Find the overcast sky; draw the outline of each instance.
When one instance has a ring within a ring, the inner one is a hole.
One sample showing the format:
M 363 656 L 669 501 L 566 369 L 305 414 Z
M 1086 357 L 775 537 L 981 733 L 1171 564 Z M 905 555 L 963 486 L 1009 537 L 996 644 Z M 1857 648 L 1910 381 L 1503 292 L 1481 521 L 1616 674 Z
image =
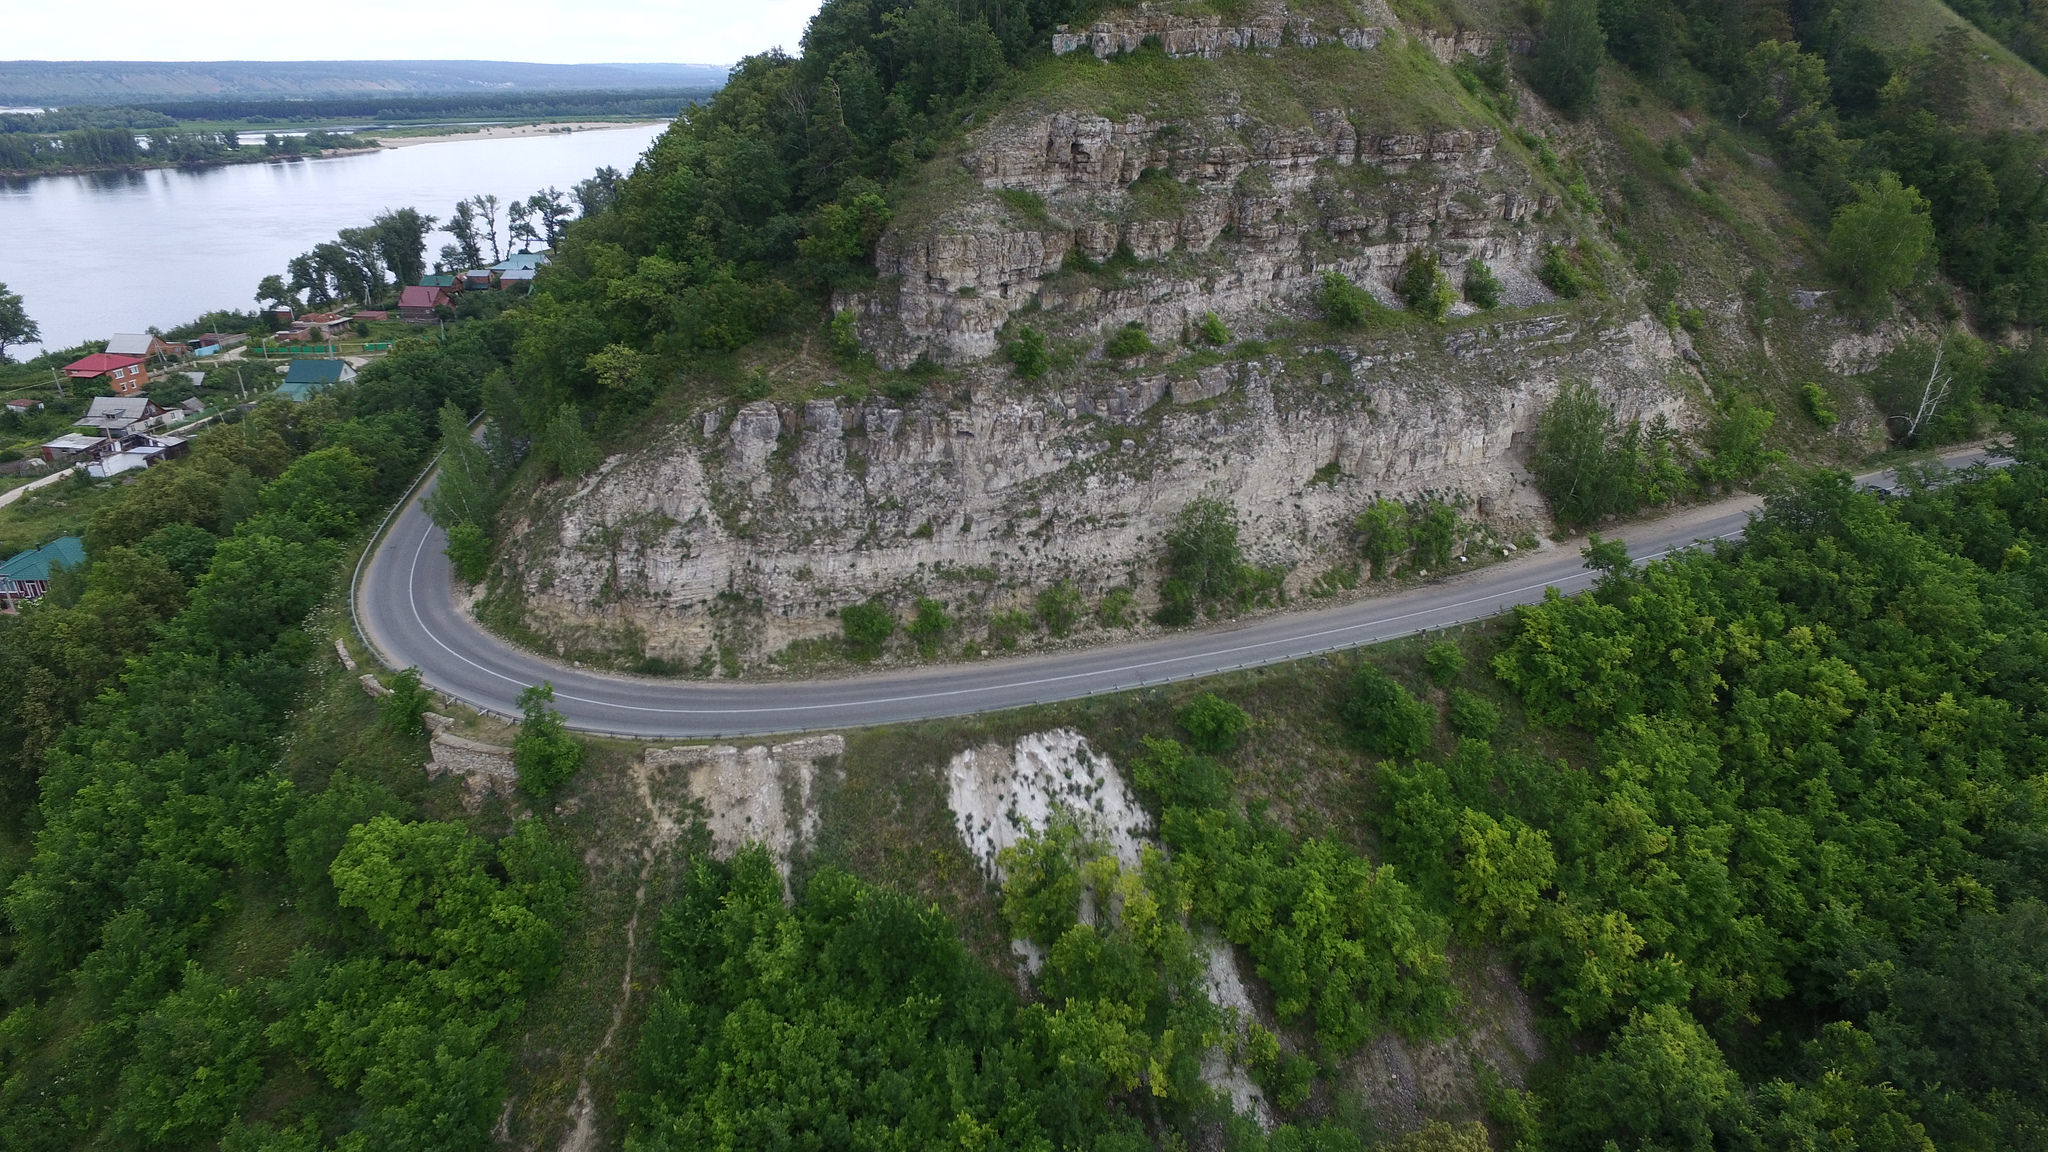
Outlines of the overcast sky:
M 250 7 L 165 3 L 160 0 L 44 0 L 10 6 L 0 56 L 19 59 L 89 60 L 493 59 L 552 63 L 653 62 L 724 64 L 779 45 L 794 53 L 819 0 L 359 0 L 337 5 Z

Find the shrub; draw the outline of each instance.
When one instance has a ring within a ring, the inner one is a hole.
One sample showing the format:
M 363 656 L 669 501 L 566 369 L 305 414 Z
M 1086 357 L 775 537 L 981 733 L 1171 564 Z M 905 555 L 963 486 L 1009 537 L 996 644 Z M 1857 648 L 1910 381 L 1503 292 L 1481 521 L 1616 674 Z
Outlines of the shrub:
M 492 547 L 488 536 L 482 527 L 471 523 L 462 523 L 449 528 L 446 534 L 445 552 L 459 579 L 468 584 L 475 584 L 487 577 L 492 557 Z
M 1047 632 L 1056 637 L 1066 637 L 1082 614 L 1084 603 L 1081 595 L 1070 581 L 1063 580 L 1040 591 L 1035 601 L 1035 614 Z
M 1583 295 L 1593 287 L 1593 282 L 1583 268 L 1573 249 L 1563 245 L 1551 245 L 1546 248 L 1538 273 L 1539 281 L 1560 297 L 1573 300 Z
M 1343 711 L 1345 719 L 1355 736 L 1367 749 L 1385 756 L 1417 756 L 1427 750 L 1435 717 L 1433 710 L 1376 667 L 1364 664 L 1357 673 Z
M 1832 430 L 1839 422 L 1839 415 L 1833 408 L 1827 392 L 1818 384 L 1809 382 L 1802 386 L 1802 401 L 1808 414 L 1818 426 L 1825 430 Z
M 1345 328 L 1359 328 L 1378 321 L 1385 317 L 1387 310 L 1364 289 L 1335 269 L 1325 272 L 1318 294 L 1318 302 L 1326 320 L 1334 326 Z
M 1227 752 L 1235 746 L 1241 734 L 1250 724 L 1250 717 L 1243 709 L 1209 692 L 1204 692 L 1178 711 L 1176 719 L 1189 734 L 1191 744 L 1197 751 L 1212 754 Z
M 1213 346 L 1221 346 L 1229 343 L 1232 337 L 1231 331 L 1215 313 L 1213 311 L 1205 313 L 1197 329 L 1198 336 L 1203 342 Z
M 1666 141 L 1661 151 L 1662 160 L 1672 169 L 1683 169 L 1691 166 L 1694 161 L 1694 157 L 1682 134 L 1675 134 Z
M 1727 485 L 1750 481 L 1782 463 L 1786 457 L 1784 452 L 1765 448 L 1766 437 L 1774 423 L 1774 412 L 1736 393 L 1729 397 L 1722 406 L 1705 439 L 1709 454 L 1699 465 L 1699 472 L 1707 481 Z
M 867 660 L 879 655 L 888 638 L 893 634 L 897 626 L 897 618 L 887 604 L 877 598 L 845 607 L 839 612 L 844 644 L 849 655 L 856 659 Z
M 520 790 L 535 800 L 545 799 L 570 779 L 580 769 L 584 755 L 584 746 L 568 733 L 559 713 L 548 706 L 555 698 L 551 683 L 544 682 L 521 691 L 518 701 L 524 717 L 514 743 L 514 764 Z
M 1466 262 L 1463 286 L 1464 298 L 1475 307 L 1483 310 L 1497 307 L 1501 302 L 1503 286 L 1483 260 L 1475 258 Z
M 1016 338 L 1005 345 L 1005 353 L 1025 380 L 1034 380 L 1041 378 L 1050 367 L 1050 357 L 1043 334 L 1031 326 L 1021 326 L 1018 331 Z
M 1493 703 L 1477 693 L 1463 688 L 1452 688 L 1449 695 L 1448 720 L 1451 729 L 1460 736 L 1475 739 L 1490 739 L 1497 733 L 1501 720 L 1499 710 Z
M 1445 686 L 1462 674 L 1466 665 L 1466 659 L 1462 650 L 1456 643 L 1449 640 L 1444 640 L 1431 644 L 1424 654 L 1423 664 L 1430 679 L 1439 686 Z
M 1126 587 L 1118 587 L 1107 592 L 1097 606 L 1096 617 L 1098 625 L 1104 628 L 1124 628 L 1130 625 L 1130 614 L 1135 598 L 1133 590 Z
M 394 676 L 389 692 L 379 704 L 380 721 L 386 728 L 401 735 L 415 738 L 424 735 L 423 716 L 430 704 L 430 695 L 421 682 L 421 673 L 417 667 L 410 667 Z
M 935 655 L 943 645 L 946 634 L 952 629 L 954 622 L 945 611 L 943 603 L 929 598 L 919 598 L 916 604 L 915 613 L 907 631 L 916 644 L 921 655 L 928 657 Z
M 851 367 L 857 363 L 862 353 L 862 347 L 857 328 L 857 314 L 850 309 L 841 309 L 834 314 L 830 327 L 830 339 L 833 356 L 843 367 Z
M 1114 359 L 1127 359 L 1143 355 L 1154 351 L 1154 346 L 1143 326 L 1135 321 L 1127 324 L 1108 339 L 1104 346 L 1104 356 Z
M 1425 250 L 1417 250 L 1406 258 L 1396 283 L 1397 292 L 1410 311 L 1434 322 L 1442 322 L 1458 297 L 1435 255 Z
M 1360 538 L 1361 551 L 1370 565 L 1372 578 L 1378 579 L 1391 573 L 1395 562 L 1408 553 L 1411 541 L 1408 509 L 1400 502 L 1378 497 L 1356 519 L 1354 526 Z
M 1015 648 L 1020 637 L 1033 628 L 1033 616 L 1021 610 L 1010 610 L 996 614 L 990 618 L 987 628 L 987 636 L 991 646 L 1003 650 L 1010 650 Z

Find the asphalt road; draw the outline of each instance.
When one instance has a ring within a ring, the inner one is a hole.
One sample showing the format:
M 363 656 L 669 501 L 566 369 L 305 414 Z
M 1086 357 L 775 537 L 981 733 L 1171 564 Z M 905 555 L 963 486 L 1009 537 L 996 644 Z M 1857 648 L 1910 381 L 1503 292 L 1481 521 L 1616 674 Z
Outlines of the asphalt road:
M 1542 598 L 1546 587 L 1575 592 L 1591 580 L 1576 545 L 1550 546 L 1453 577 L 1334 607 L 1268 615 L 1243 623 L 1051 654 L 812 681 L 704 682 L 647 679 L 569 667 L 517 648 L 486 631 L 458 607 L 441 534 L 421 508 L 426 487 L 405 504 L 357 573 L 354 597 L 360 631 L 390 668 L 419 667 L 426 685 L 473 707 L 501 715 L 517 714 L 516 697 L 525 687 L 546 680 L 555 686 L 555 705 L 572 728 L 642 738 L 734 737 L 844 728 L 962 715 L 1121 691 L 1341 650 L 1480 619 Z M 1685 547 L 1740 535 L 1761 501 L 1742 496 L 1618 529 L 1637 560 L 1653 559 Z M 1986 461 L 1990 453 L 1974 448 L 1942 457 L 1953 468 Z M 1859 483 L 1894 484 L 1896 477 L 1889 470 L 1858 477 Z

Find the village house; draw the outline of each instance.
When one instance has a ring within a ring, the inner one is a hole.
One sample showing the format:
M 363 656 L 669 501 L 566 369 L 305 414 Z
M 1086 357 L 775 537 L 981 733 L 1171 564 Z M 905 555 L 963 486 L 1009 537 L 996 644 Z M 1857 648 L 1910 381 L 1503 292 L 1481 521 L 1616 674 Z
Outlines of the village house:
M 14 398 L 6 401 L 6 409 L 18 415 L 25 415 L 31 412 L 42 410 L 45 406 L 43 401 L 33 398 Z
M 493 282 L 493 274 L 489 268 L 466 270 L 461 276 L 462 286 L 466 289 L 486 289 L 491 287 Z
M 62 372 L 72 380 L 87 381 L 106 386 L 118 396 L 133 396 L 143 391 L 150 383 L 144 356 L 129 354 L 96 353 L 64 366 Z
M 277 391 L 295 402 L 303 402 L 316 393 L 355 380 L 355 370 L 343 360 L 335 359 L 318 360 L 307 359 L 292 362 L 285 375 L 284 380 Z
M 512 268 L 497 272 L 499 287 L 503 290 L 525 293 L 530 292 L 537 276 L 537 268 Z
M 452 293 L 460 291 L 463 285 L 461 275 L 454 273 L 437 273 L 421 277 L 417 286 L 421 287 L 442 289 Z
M 432 285 L 407 286 L 400 294 L 398 310 L 402 318 L 411 323 L 431 323 L 436 319 L 437 309 L 449 305 L 449 298 L 446 288 Z
M 117 439 L 145 434 L 163 423 L 167 411 L 147 398 L 95 397 L 84 416 L 74 422 L 74 426 L 96 428 L 104 436 Z
M 189 443 L 185 438 L 172 436 L 143 436 L 130 441 L 124 448 L 85 465 L 86 474 L 96 479 L 107 479 L 128 472 L 141 470 L 162 462 L 184 456 L 189 452 Z
M 138 356 L 143 358 L 158 357 L 173 359 L 180 357 L 186 351 L 183 347 L 172 344 L 152 334 L 146 333 L 117 333 L 109 340 L 104 351 L 109 354 Z
M 532 271 L 549 262 L 549 256 L 545 253 L 523 251 L 511 255 L 492 266 L 492 270 L 501 273 L 513 270 Z
M 18 604 L 37 600 L 47 592 L 49 582 L 54 572 L 79 566 L 86 560 L 82 540 L 73 536 L 64 536 L 40 547 L 17 555 L 0 564 L 0 611 L 13 612 Z

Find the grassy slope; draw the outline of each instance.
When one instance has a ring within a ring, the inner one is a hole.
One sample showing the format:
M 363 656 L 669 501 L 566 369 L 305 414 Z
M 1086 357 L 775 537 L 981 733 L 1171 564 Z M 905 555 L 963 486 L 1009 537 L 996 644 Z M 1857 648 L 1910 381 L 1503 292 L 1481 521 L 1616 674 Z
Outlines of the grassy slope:
M 1883 52 L 1894 53 L 1932 45 L 1949 28 L 1963 28 L 1978 58 L 1969 69 L 1975 88 L 1980 129 L 2013 128 L 2034 132 L 2048 127 L 2048 78 L 1963 18 L 1940 0 L 1882 0 L 1870 6 L 1852 33 Z

